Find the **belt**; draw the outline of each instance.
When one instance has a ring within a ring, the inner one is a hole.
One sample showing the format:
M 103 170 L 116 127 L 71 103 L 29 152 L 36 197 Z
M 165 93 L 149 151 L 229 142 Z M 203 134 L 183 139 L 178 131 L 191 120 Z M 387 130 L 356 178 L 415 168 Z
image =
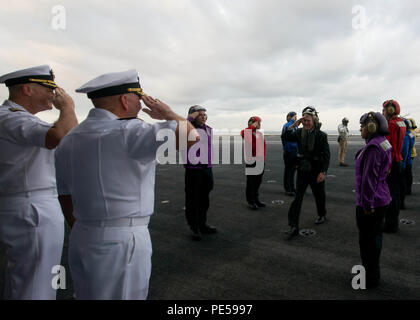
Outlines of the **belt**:
M 107 220 L 77 220 L 77 222 L 79 222 L 85 225 L 97 227 L 124 227 L 139 226 L 143 226 L 148 225 L 148 224 L 150 220 L 150 216 L 145 216 L 147 217 L 136 217 L 128 218 L 130 217 Z
M 0 194 L 0 197 L 14 197 L 18 198 L 25 197 L 27 198 L 35 196 L 47 196 L 51 195 L 53 196 L 57 196 L 57 191 L 55 188 L 52 188 L 48 189 L 44 189 L 28 191 L 16 193 L 8 194 Z

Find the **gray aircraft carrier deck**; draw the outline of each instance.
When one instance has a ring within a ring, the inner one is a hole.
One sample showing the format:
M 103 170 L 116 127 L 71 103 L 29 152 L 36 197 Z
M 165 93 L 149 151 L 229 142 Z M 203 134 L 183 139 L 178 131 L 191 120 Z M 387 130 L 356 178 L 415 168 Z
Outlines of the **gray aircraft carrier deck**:
M 415 159 L 413 166 L 414 177 L 413 194 L 405 199 L 407 209 L 400 212 L 400 219 L 415 223 L 407 224 L 400 223 L 400 231 L 396 234 L 384 234 L 381 262 L 382 283 L 379 288 L 372 290 L 354 290 L 351 285 L 353 266 L 361 264 L 358 243 L 358 234 L 355 217 L 354 168 L 354 154 L 365 142 L 359 137 L 351 137 L 346 158 L 349 167 L 338 167 L 336 137 L 330 136 L 331 160 L 326 182 L 328 223 L 318 226 L 314 224 L 316 213 L 314 200 L 309 187 L 304 199 L 300 222 L 300 228 L 314 230 L 315 234 L 304 236 L 300 235 L 294 240 L 285 242 L 283 233 L 287 228 L 287 211 L 293 199 L 285 195 L 283 189 L 283 168 L 282 147 L 279 136 L 267 136 L 267 150 L 266 169 L 260 192 L 261 199 L 268 207 L 255 211 L 248 210 L 245 199 L 245 178 L 243 165 L 214 165 L 214 185 L 208 217 L 209 224 L 217 226 L 218 234 L 206 236 L 199 242 L 192 241 L 184 216 L 184 170 L 182 165 L 157 165 L 155 212 L 149 226 L 153 245 L 152 270 L 148 300 L 196 300 L 243 299 L 247 300 L 304 299 L 420 299 L 420 159 Z M 70 276 L 67 271 L 67 289 L 58 291 L 58 299 L 72 299 L 73 294 Z M 68 272 L 66 255 L 68 246 L 66 242 L 62 262 Z

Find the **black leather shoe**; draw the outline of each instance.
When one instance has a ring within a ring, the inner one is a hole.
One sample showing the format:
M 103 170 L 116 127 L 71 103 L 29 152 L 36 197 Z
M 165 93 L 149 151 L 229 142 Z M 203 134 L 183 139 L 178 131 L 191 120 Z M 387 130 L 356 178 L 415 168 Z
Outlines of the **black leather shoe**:
M 195 241 L 200 241 L 202 238 L 202 236 L 200 232 L 198 231 L 196 231 L 192 230 L 191 239 Z
M 290 240 L 299 235 L 299 231 L 297 227 L 291 227 L 289 231 L 286 232 L 286 238 L 284 239 L 289 240 Z
M 253 210 L 258 210 L 258 208 L 256 204 L 252 204 L 250 203 L 249 202 L 248 207 Z
M 318 217 L 315 222 L 315 224 L 320 225 L 318 224 L 322 224 L 326 222 L 326 217 L 324 216 L 318 216 Z
M 266 204 L 262 202 L 261 203 L 258 199 L 255 203 L 257 207 L 262 208 L 262 207 L 266 207 Z
M 200 228 L 201 233 L 204 234 L 212 234 L 217 233 L 217 228 L 213 226 L 205 225 L 204 227 Z

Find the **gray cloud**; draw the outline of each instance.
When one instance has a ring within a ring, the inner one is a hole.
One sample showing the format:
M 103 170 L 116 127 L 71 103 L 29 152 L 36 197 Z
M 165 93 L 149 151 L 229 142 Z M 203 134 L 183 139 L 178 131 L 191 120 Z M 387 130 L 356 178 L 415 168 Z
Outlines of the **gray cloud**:
M 281 127 L 286 113 L 292 109 L 298 111 L 308 104 L 313 104 L 321 111 L 325 128 L 334 130 L 345 113 L 351 119 L 350 128 L 357 129 L 361 112 L 380 107 L 383 100 L 392 97 L 402 102 L 403 112 L 419 118 L 416 104 L 419 99 L 417 85 L 419 78 L 420 23 L 416 15 L 420 5 L 413 1 L 322 1 L 230 0 L 224 1 L 210 0 L 190 1 L 186 0 L 126 1 L 111 2 L 69 0 L 60 2 L 66 9 L 67 25 L 65 30 L 52 30 L 51 25 L 51 8 L 56 5 L 56 1 L 31 2 L 14 0 L 0 12 L 1 25 L 0 38 L 3 47 L 0 53 L 0 74 L 20 68 L 47 63 L 55 69 L 58 82 L 75 98 L 79 119 L 84 119 L 91 104 L 85 96 L 73 92 L 76 88 L 99 74 L 137 68 L 144 91 L 165 101 L 181 114 L 185 114 L 188 106 L 198 103 L 205 104 L 209 111 L 209 122 L 215 127 L 235 128 L 242 127 L 251 114 L 263 116 L 265 129 L 277 130 Z M 367 23 L 365 30 L 352 29 L 352 8 L 357 4 L 366 9 Z M 40 115 L 50 121 L 56 116 L 57 112 Z M 7 90 L 1 87 L 0 94 L 6 98 Z

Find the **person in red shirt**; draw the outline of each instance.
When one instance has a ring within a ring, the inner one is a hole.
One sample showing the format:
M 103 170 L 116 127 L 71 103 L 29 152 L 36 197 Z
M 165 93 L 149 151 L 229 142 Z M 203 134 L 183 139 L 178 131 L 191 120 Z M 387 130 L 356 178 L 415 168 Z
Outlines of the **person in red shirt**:
M 394 233 L 398 232 L 400 203 L 400 188 L 401 166 L 401 162 L 403 159 L 401 152 L 403 141 L 406 131 L 406 127 L 404 121 L 399 117 L 400 111 L 400 104 L 395 100 L 390 99 L 383 102 L 383 108 L 382 113 L 388 121 L 388 129 L 389 133 L 386 137 L 392 147 L 392 162 L 387 180 L 388 186 L 392 197 L 392 201 L 385 215 L 385 222 L 383 232 Z
M 261 118 L 257 116 L 254 116 L 249 119 L 247 128 L 241 131 L 241 135 L 244 140 L 244 150 L 246 166 L 246 175 L 247 179 L 246 190 L 246 197 L 249 207 L 253 210 L 267 206 L 259 200 L 259 190 L 264 172 L 266 149 L 266 142 L 263 134 L 259 130 L 261 127 Z

